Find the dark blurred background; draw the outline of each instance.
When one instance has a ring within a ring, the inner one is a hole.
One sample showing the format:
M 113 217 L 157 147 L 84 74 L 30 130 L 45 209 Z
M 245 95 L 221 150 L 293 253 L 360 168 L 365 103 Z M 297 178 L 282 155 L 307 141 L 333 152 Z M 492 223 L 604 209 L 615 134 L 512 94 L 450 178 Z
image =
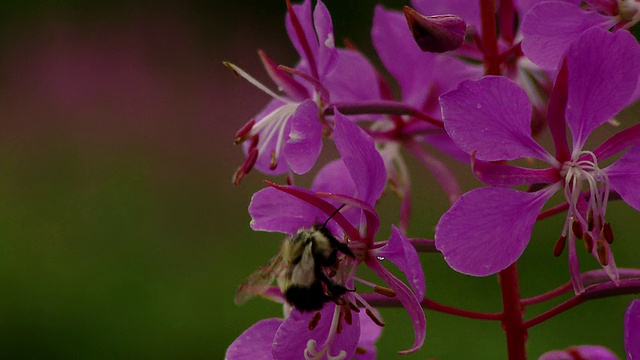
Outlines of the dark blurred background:
M 0 8 L 0 359 L 222 359 L 226 348 L 242 331 L 260 319 L 282 315 L 281 306 L 258 299 L 236 308 L 231 299 L 238 283 L 277 252 L 281 235 L 251 232 L 247 210 L 251 194 L 261 188 L 265 176 L 253 172 L 238 188 L 231 185 L 231 176 L 243 159 L 242 150 L 233 145 L 234 133 L 270 99 L 222 66 L 223 59 L 233 62 L 268 84 L 255 50 L 264 49 L 276 62 L 293 66 L 297 59 L 284 30 L 285 1 L 206 2 L 202 1 L 3 1 Z M 529 350 L 533 359 L 546 350 L 584 343 L 605 344 L 622 355 L 622 316 L 631 296 L 591 302 L 530 330 Z M 499 325 L 427 312 L 428 332 L 424 349 L 404 359 L 505 359 L 504 336 Z M 436 255 L 423 256 L 428 296 L 438 301 L 480 311 L 500 311 L 499 288 L 495 277 L 477 279 L 456 274 Z M 550 254 L 563 222 L 552 218 L 539 226 L 520 266 L 523 296 L 531 296 L 569 281 L 565 255 L 555 259 Z M 368 35 L 375 1 L 325 1 L 332 13 L 338 42 L 347 37 L 377 63 Z M 431 238 L 438 217 L 448 205 L 430 175 L 411 161 L 417 206 L 410 236 Z M 612 204 L 608 214 L 616 234 L 614 249 L 619 266 L 637 266 L 639 216 L 624 204 Z M 409 319 L 402 310 L 382 309 L 387 325 L 378 344 L 380 359 L 397 358 L 396 351 L 409 347 L 412 335 Z M 383 238 L 389 231 L 397 201 L 389 196 L 382 201 Z M 584 269 L 595 269 L 597 264 L 582 254 Z M 400 9 L 405 1 L 381 1 L 385 6 Z M 459 175 L 468 177 L 465 165 L 452 164 Z M 546 309 L 540 306 L 527 309 L 529 317 Z M 626 113 L 637 120 L 637 109 Z

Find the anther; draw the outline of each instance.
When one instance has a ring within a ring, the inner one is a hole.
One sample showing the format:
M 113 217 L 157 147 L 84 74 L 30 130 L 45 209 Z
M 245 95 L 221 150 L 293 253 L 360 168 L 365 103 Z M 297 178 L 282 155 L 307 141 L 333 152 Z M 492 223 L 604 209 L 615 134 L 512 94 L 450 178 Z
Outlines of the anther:
M 352 316 L 350 308 L 348 304 L 345 304 L 342 308 L 341 310 L 344 317 L 345 322 L 349 325 L 352 325 Z
M 361 355 L 366 353 L 368 351 L 365 348 L 358 346 L 355 351 L 356 354 Z
M 309 330 L 314 330 L 317 326 L 321 318 L 321 314 L 320 312 L 316 312 L 313 316 L 309 322 L 308 327 Z
M 583 231 L 582 226 L 578 220 L 573 220 L 572 225 L 572 230 L 577 239 L 582 239 L 583 235 Z
M 602 232 L 602 236 L 607 242 L 607 243 L 611 244 L 614 242 L 614 238 L 613 233 L 610 224 L 611 223 L 605 222 L 601 231 Z
M 592 237 L 589 233 L 584 233 L 584 238 L 585 248 L 588 253 L 592 253 L 594 244 L 594 241 Z
M 250 171 L 254 166 L 257 160 L 259 154 L 258 149 L 254 147 L 250 150 L 244 163 L 239 167 L 234 176 L 233 181 L 233 185 L 238 185 L 241 181 Z
M 360 309 L 357 305 L 350 301 L 348 301 L 348 305 L 351 310 L 357 313 L 361 312 L 360 311 Z
M 381 327 L 385 326 L 385 323 L 375 315 L 374 314 L 368 307 L 366 310 L 366 313 L 372 321 L 376 324 Z
M 392 289 L 376 285 L 374 288 L 374 292 L 375 292 L 388 297 L 394 297 L 396 296 L 396 292 L 393 290 Z
M 606 246 L 602 240 L 599 240 L 596 245 L 596 251 L 598 258 L 599 261 L 602 266 L 607 266 L 609 261 L 609 257 L 608 250 Z
M 343 319 L 343 312 L 341 311 L 339 315 L 337 326 L 336 333 L 339 334 L 342 332 L 343 328 L 343 324 L 341 320 Z
M 239 144 L 243 142 L 247 139 L 247 136 L 253 128 L 255 124 L 255 119 L 252 119 L 248 122 L 240 129 L 238 131 L 236 134 L 235 144 Z
M 270 159 L 270 164 L 269 169 L 271 170 L 275 170 L 278 164 L 275 150 L 271 152 Z
M 555 257 L 559 257 L 562 253 L 565 248 L 566 244 L 566 236 L 560 236 L 560 237 L 555 244 L 554 248 L 553 253 Z
M 588 215 L 588 231 L 592 231 L 594 227 L 594 217 L 593 212 L 590 208 L 589 210 Z

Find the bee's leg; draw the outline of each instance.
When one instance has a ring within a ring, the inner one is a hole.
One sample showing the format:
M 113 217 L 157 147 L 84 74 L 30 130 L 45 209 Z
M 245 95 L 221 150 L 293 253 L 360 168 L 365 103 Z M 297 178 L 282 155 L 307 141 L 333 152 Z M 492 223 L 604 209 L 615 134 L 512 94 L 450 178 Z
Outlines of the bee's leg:
M 341 285 L 337 284 L 327 276 L 324 272 L 320 271 L 317 275 L 317 278 L 325 284 L 329 294 L 329 297 L 333 300 L 335 300 L 349 291 L 352 291 Z
M 329 241 L 332 247 L 345 254 L 355 259 L 355 255 L 353 253 L 346 244 L 336 239 L 326 227 L 319 227 L 318 229 Z M 334 253 L 331 255 L 335 257 Z

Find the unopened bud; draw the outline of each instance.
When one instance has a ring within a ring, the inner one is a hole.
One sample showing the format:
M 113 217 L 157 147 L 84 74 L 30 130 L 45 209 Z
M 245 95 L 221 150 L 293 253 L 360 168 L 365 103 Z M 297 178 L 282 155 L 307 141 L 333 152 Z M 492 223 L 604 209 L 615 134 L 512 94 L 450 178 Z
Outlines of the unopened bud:
M 464 41 L 466 27 L 466 23 L 460 18 L 454 15 L 444 15 L 424 16 L 413 9 L 409 7 L 405 6 L 403 10 L 410 29 L 416 42 L 422 51 L 426 52 L 439 53 L 455 50 L 461 47 Z

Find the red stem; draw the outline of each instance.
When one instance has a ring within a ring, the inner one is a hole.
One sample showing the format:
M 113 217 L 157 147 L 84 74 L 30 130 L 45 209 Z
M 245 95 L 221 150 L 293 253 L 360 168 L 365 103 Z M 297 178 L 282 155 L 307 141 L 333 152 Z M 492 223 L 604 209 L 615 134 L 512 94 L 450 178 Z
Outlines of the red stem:
M 480 7 L 482 31 L 482 42 L 484 50 L 484 59 L 485 75 L 501 75 L 499 54 L 498 53 L 497 34 L 496 17 L 496 0 L 480 0 Z
M 528 334 L 527 329 L 524 325 L 523 318 L 524 309 L 521 304 L 517 264 L 515 263 L 498 273 L 501 288 L 503 307 L 503 315 L 502 326 L 506 334 L 509 360 L 526 360 L 526 342 Z

